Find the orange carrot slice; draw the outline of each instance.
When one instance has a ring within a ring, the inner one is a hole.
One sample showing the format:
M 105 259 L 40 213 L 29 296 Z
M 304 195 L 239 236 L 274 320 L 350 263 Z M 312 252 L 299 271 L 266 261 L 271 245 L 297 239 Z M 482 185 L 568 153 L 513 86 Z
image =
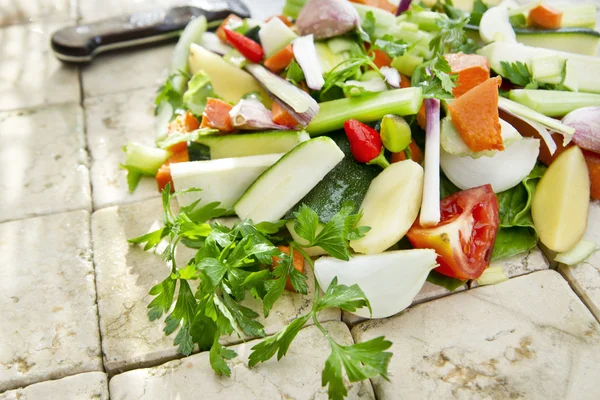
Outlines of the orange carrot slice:
M 402 74 L 400 74 L 401 79 L 400 84 L 400 88 L 407 88 L 411 87 L 411 79 L 406 76 Z
M 168 183 L 170 183 L 171 193 L 175 192 L 174 191 L 174 186 L 171 175 L 170 170 L 170 163 L 189 162 L 189 156 L 186 145 L 186 149 L 178 153 L 173 154 L 159 169 L 156 175 L 156 179 L 159 192 L 161 192 L 165 188 Z
M 230 14 L 227 18 L 225 18 L 216 31 L 216 34 L 223 43 L 227 43 L 227 38 L 225 33 L 225 29 L 229 29 L 232 30 L 242 25 L 243 21 L 241 18 L 234 14 Z
M 218 130 L 222 133 L 227 133 L 233 131 L 233 126 L 231 118 L 229 114 L 233 106 L 221 100 L 213 98 L 208 98 L 206 106 L 202 116 L 202 120 L 201 127 L 213 128 Z
M 274 123 L 292 128 L 298 127 L 298 121 L 292 116 L 277 102 L 273 102 L 272 109 L 272 119 Z
M 169 124 L 168 129 L 168 136 L 176 133 L 186 133 L 191 132 L 199 128 L 200 123 L 189 110 L 185 113 L 180 115 L 173 121 Z M 171 146 L 168 149 L 170 152 L 175 154 L 183 151 L 187 151 L 187 142 L 182 142 Z
M 502 150 L 504 149 L 499 120 L 498 103 L 498 88 L 501 83 L 501 77 L 495 77 L 487 80 L 455 100 L 450 104 L 449 109 L 452 121 L 468 148 L 475 152 L 490 150 Z
M 297 251 L 295 250 L 293 260 L 294 267 L 299 273 L 304 273 L 304 259 L 302 255 Z M 284 253 L 290 255 L 290 246 L 278 246 L 278 249 Z M 295 291 L 288 276 L 286 283 L 286 289 L 291 291 Z M 273 257 L 273 262 L 272 266 L 273 268 L 282 260 L 278 257 Z
M 528 17 L 528 22 L 530 26 L 547 29 L 557 29 L 561 27 L 563 12 L 556 9 L 550 6 L 542 4 L 530 10 Z
M 288 16 L 282 15 L 276 15 L 272 16 L 271 16 L 266 19 L 265 22 L 269 22 L 271 19 L 276 18 L 280 19 L 286 26 L 291 27 L 294 25 L 292 21 Z
M 264 66 L 274 73 L 278 73 L 284 69 L 290 64 L 294 57 L 292 45 L 290 44 L 279 51 L 272 56 L 268 58 L 264 61 Z
M 389 2 L 388 0 L 349 0 L 352 2 L 369 6 L 382 9 L 391 13 L 396 13 L 397 7 Z
M 587 165 L 591 183 L 591 195 L 592 199 L 596 200 L 600 200 L 600 155 L 586 150 L 582 150 L 584 155 L 585 160 Z
M 420 164 L 423 160 L 423 154 L 420 148 L 412 140 L 409 147 L 411 154 L 411 159 L 415 162 Z M 403 161 L 407 159 L 405 152 L 392 153 L 391 160 L 392 163 Z
M 372 57 L 374 56 L 374 60 L 373 61 L 375 65 L 379 68 L 384 67 L 390 67 L 391 65 L 392 60 L 387 53 L 381 50 L 375 49 L 373 50 L 369 50 L 368 55 Z
M 455 53 L 457 54 L 447 54 L 444 56 L 451 68 L 452 73 L 458 74 L 455 88 L 453 90 L 453 96 L 458 97 L 490 78 L 490 66 L 486 57 L 473 54 Z

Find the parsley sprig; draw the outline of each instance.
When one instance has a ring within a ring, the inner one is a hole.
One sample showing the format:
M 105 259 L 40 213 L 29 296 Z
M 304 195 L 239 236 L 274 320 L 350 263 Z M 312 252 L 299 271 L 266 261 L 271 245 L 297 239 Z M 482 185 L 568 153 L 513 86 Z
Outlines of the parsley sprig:
M 289 255 L 276 246 L 284 241 L 278 234 L 286 221 L 255 223 L 246 219 L 228 227 L 213 219 L 228 213 L 214 202 L 199 208 L 199 201 L 179 209 L 177 214 L 172 212 L 171 199 L 187 191 L 171 194 L 168 184 L 162 194 L 164 214 L 163 227 L 129 241 L 134 244 L 144 245 L 145 250 L 157 249 L 161 243 L 167 242 L 161 257 L 171 265 L 171 272 L 163 281 L 151 288 L 150 293 L 154 298 L 148 306 L 149 320 L 157 320 L 166 314 L 164 331 L 167 336 L 176 332 L 174 343 L 185 356 L 191 354 L 197 346 L 201 351 L 209 350 L 209 362 L 217 374 L 228 376 L 232 373 L 227 363 L 238 354 L 223 346 L 218 340 L 234 333 L 241 338 L 265 337 L 264 327 L 258 320 L 259 314 L 240 304 L 248 294 L 262 301 L 265 319 L 282 294 L 288 277 L 296 291 L 307 295 L 306 276 L 294 269 L 294 252 L 301 254 L 314 271 L 314 263 L 303 249 L 317 245 L 336 258 L 347 260 L 351 257 L 347 241 L 362 237 L 370 228 L 358 226 L 361 215 L 353 213 L 354 208 L 352 202 L 344 203 L 339 213 L 320 229 L 318 216 L 312 209 L 303 205 L 295 215 L 294 226 L 299 236 L 306 240 L 305 244 L 289 242 Z M 349 381 L 354 382 L 380 375 L 387 380 L 387 367 L 392 354 L 386 351 L 392 343 L 380 337 L 367 342 L 346 346 L 337 343 L 318 321 L 318 314 L 326 308 L 335 307 L 352 312 L 361 307 L 370 308 L 370 303 L 358 285 L 346 286 L 334 279 L 322 296 L 315 277 L 314 302 L 310 312 L 297 318 L 281 331 L 253 347 L 249 359 L 249 366 L 253 367 L 277 355 L 277 359 L 281 359 L 302 327 L 311 320 L 328 340 L 332 350 L 322 373 L 322 385 L 327 386 L 330 399 L 341 399 L 347 395 L 343 373 L 344 369 Z M 195 254 L 185 265 L 177 266 L 176 253 L 180 244 L 197 250 Z M 279 260 L 273 268 L 274 260 Z
M 502 61 L 501 66 L 503 71 L 502 76 L 518 86 L 524 87 L 526 89 L 538 89 L 561 90 L 565 90 L 563 83 L 565 78 L 565 68 L 562 72 L 562 81 L 558 84 L 549 84 L 541 83 L 534 79 L 532 74 L 527 64 L 525 64 L 519 61 L 512 63 Z

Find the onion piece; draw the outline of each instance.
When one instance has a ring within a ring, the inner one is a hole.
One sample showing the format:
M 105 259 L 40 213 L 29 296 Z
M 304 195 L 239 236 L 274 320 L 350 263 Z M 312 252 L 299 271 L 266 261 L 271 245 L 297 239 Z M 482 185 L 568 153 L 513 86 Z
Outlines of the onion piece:
M 322 289 L 328 288 L 332 281 L 337 277 L 338 284 L 343 284 L 349 286 L 357 284 L 369 300 L 372 310 L 372 315 L 367 308 L 361 308 L 351 313 L 366 318 L 384 318 L 394 315 L 408 307 L 422 287 L 430 271 L 437 267 L 435 250 L 430 249 L 415 249 L 390 251 L 375 255 L 355 255 L 348 262 L 331 257 L 321 257 L 315 263 L 314 273 Z
M 357 12 L 348 0 L 309 0 L 302 9 L 296 21 L 296 27 L 301 36 L 313 34 L 315 39 L 324 39 L 342 35 L 353 30 L 355 27 L 359 26 L 359 17 Z
M 583 149 L 589 150 L 600 154 L 600 107 L 585 107 L 573 111 L 568 114 L 562 119 L 562 123 L 576 129 L 575 134 L 573 138 L 573 142 Z
M 422 204 L 421 208 L 420 221 L 421 227 L 434 226 L 439 223 L 441 218 L 440 205 L 440 173 L 439 175 L 440 161 L 440 100 L 430 98 L 424 100 L 426 109 L 427 120 L 426 127 L 425 155 L 424 166 L 425 171 Z
M 575 247 L 565 252 L 559 254 L 555 257 L 555 261 L 569 266 L 579 264 L 586 260 L 588 258 L 595 252 L 597 251 L 598 247 L 596 243 L 586 240 L 581 240 Z
M 396 12 L 396 16 L 398 16 L 404 12 L 406 12 L 409 8 L 412 0 L 400 0 L 400 2 L 398 8 Z
M 525 137 L 506 147 L 504 151 L 498 152 L 492 157 L 485 156 L 476 159 L 468 156 L 463 157 L 452 155 L 442 150 L 440 158 L 441 168 L 450 181 L 463 190 L 469 189 L 491 183 L 494 192 L 498 193 L 509 189 L 519 184 L 535 167 L 539 153 L 540 141 L 537 139 Z
M 224 44 L 221 40 L 215 33 L 211 32 L 204 32 L 198 44 L 206 49 L 211 51 L 220 55 L 224 55 L 233 49 L 230 45 Z
M 314 38 L 312 34 L 296 38 L 293 42 L 293 51 L 294 57 L 300 66 L 304 74 L 306 81 L 308 87 L 313 90 L 321 90 L 324 84 L 323 72 L 317 55 L 317 51 L 314 42 Z
M 390 67 L 385 66 L 380 68 L 380 71 L 383 75 L 388 85 L 395 88 L 399 88 L 400 86 L 401 79 L 400 74 L 397 69 Z
M 246 65 L 245 70 L 251 74 L 270 95 L 276 101 L 293 117 L 297 120 L 302 127 L 306 127 L 317 114 L 319 110 L 319 104 L 307 93 L 280 77 L 274 74 L 259 64 L 250 64 Z
M 283 130 L 287 130 L 290 128 L 274 123 L 272 120 L 272 112 L 265 107 L 261 102 L 255 99 L 242 99 L 232 108 L 229 114 L 231 118 L 234 127 L 241 130 L 262 130 L 266 129 Z
M 570 143 L 575 133 L 575 129 L 562 123 L 559 121 L 544 115 L 523 105 L 505 98 L 499 96 L 498 105 L 499 109 L 503 110 L 511 115 L 524 121 L 531 125 L 531 120 L 541 125 L 550 131 L 558 133 L 563 136 L 563 145 L 565 146 Z M 537 129 L 533 124 L 532 126 Z

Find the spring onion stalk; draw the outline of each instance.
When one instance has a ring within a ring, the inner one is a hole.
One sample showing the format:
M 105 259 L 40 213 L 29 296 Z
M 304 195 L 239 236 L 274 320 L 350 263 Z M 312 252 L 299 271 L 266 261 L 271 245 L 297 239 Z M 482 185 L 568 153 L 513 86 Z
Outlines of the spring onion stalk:
M 306 81 L 308 87 L 313 90 L 321 90 L 324 84 L 323 72 L 318 58 L 313 36 L 311 33 L 310 35 L 297 38 L 293 42 L 293 51 L 294 57 L 300 66 L 304 74 Z
M 204 32 L 198 44 L 206 49 L 211 51 L 220 55 L 224 55 L 228 53 L 232 48 L 230 45 L 224 44 L 221 40 L 215 33 L 211 32 Z
M 441 219 L 440 208 L 440 107 L 440 100 L 431 98 L 425 100 L 426 113 L 427 117 L 426 132 L 424 168 L 425 171 L 424 180 L 423 194 L 420 217 L 420 224 L 425 227 L 438 225 Z
M 400 74 L 397 69 L 385 66 L 380 68 L 380 71 L 383 75 L 388 85 L 395 88 L 399 88 L 401 79 Z
M 491 285 L 503 282 L 509 279 L 501 266 L 493 266 L 488 267 L 478 279 L 476 279 L 477 284 L 482 286 L 487 285 Z
M 400 2 L 396 12 L 396 16 L 398 16 L 403 13 L 407 11 L 409 8 L 412 0 L 400 0 Z
M 272 73 L 259 64 L 248 64 L 245 68 L 278 103 L 304 127 L 310 123 L 319 111 L 319 104 L 308 94 L 284 79 Z
M 170 74 L 176 74 L 172 79 L 173 87 L 180 93 L 184 93 L 187 82 L 187 78 L 181 74 L 178 74 L 179 70 L 189 74 L 188 61 L 190 44 L 200 42 L 203 35 L 207 29 L 207 19 L 203 16 L 200 17 L 193 19 L 185 28 L 178 41 L 173 53 L 170 69 Z
M 272 121 L 272 112 L 265 107 L 261 102 L 255 99 L 242 99 L 232 108 L 229 114 L 231 118 L 234 127 L 241 130 L 263 130 L 267 129 L 282 130 L 286 130 L 289 128 L 277 124 Z
M 599 247 L 593 242 L 585 240 L 581 240 L 575 247 L 565 252 L 559 254 L 555 257 L 555 261 L 569 266 L 578 264 L 584 261 L 594 253 Z
M 573 142 L 583 149 L 589 150 L 600 154 L 600 107 L 584 107 L 568 113 L 562 120 L 564 124 L 576 129 L 576 132 L 573 138 Z
M 523 105 L 500 96 L 498 105 L 500 109 L 522 120 L 535 127 L 531 122 L 536 122 L 550 131 L 560 133 L 563 137 L 563 144 L 566 146 L 572 139 L 575 133 L 575 129 L 564 124 L 559 121 L 544 115 Z M 543 134 L 544 141 L 549 144 Z
M 540 113 L 550 117 L 562 117 L 571 112 L 577 109 L 589 106 L 600 106 L 600 94 L 577 92 L 560 92 L 548 90 L 530 90 L 523 89 L 519 90 L 512 90 L 510 93 L 510 99 Z
M 320 135 L 335 130 L 343 128 L 344 122 L 350 119 L 356 119 L 362 122 L 372 122 L 380 120 L 385 114 L 394 114 L 402 116 L 413 115 L 417 113 L 421 106 L 422 100 L 422 92 L 420 88 L 416 87 L 411 88 L 397 89 L 379 93 L 368 96 L 364 96 L 341 99 L 320 103 L 320 111 L 307 127 L 308 133 L 312 136 Z

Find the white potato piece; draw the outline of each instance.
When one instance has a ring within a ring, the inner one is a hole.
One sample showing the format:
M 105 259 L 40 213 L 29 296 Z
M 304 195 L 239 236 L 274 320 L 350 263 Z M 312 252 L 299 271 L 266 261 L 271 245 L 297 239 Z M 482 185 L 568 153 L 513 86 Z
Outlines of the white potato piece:
M 405 160 L 391 165 L 380 173 L 371 183 L 361 206 L 363 214 L 358 224 L 360 226 L 368 226 L 372 229 L 362 238 L 350 242 L 351 248 L 358 253 L 369 254 L 381 253 L 399 241 L 412 226 L 418 215 L 422 199 L 424 172 L 420 165 L 411 160 Z
M 551 250 L 560 253 L 570 250 L 581 240 L 587 227 L 587 220 L 590 201 L 590 183 L 587 166 L 582 152 L 577 146 L 573 146 L 558 157 L 550 166 L 538 184 L 532 202 L 532 215 L 535 227 L 542 243 Z

